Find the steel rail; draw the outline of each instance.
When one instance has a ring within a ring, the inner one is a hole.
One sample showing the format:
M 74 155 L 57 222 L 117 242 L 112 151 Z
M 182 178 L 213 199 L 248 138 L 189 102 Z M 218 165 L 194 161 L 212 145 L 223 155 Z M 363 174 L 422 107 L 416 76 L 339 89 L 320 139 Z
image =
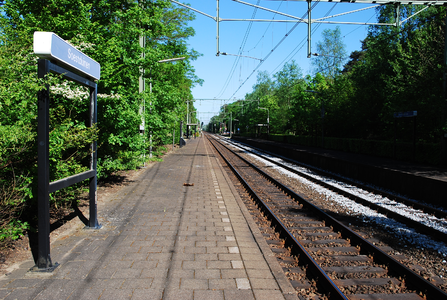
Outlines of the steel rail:
M 339 231 L 342 237 L 350 240 L 352 244 L 359 247 L 361 252 L 371 255 L 372 259 L 377 263 L 387 264 L 389 272 L 405 278 L 406 285 L 411 287 L 419 293 L 425 294 L 427 300 L 447 299 L 447 294 L 443 291 L 387 254 L 383 251 L 337 220 L 284 185 L 230 149 L 225 148 L 232 153 L 286 193 L 293 199 L 298 202 L 324 220 L 327 226 L 332 226 L 335 231 Z
M 317 174 L 333 178 L 339 181 L 343 181 L 350 184 L 357 186 L 363 189 L 389 198 L 405 204 L 414 208 L 420 209 L 424 212 L 432 214 L 437 217 L 442 218 L 447 218 L 447 212 L 443 211 L 421 203 L 408 199 L 399 196 L 370 186 L 330 172 L 305 164 L 299 162 L 275 153 L 265 150 L 257 148 L 248 144 L 246 144 L 238 140 L 237 142 L 248 147 L 256 149 L 256 151 L 263 152 L 270 155 L 280 158 L 285 161 L 289 163 L 297 165 L 311 170 Z M 252 151 L 244 149 L 255 154 L 257 154 Z
M 307 174 L 277 162 L 269 158 L 262 156 L 251 150 L 244 149 L 244 150 L 264 159 L 289 171 L 326 188 L 333 191 L 354 201 L 365 206 L 366 206 L 395 220 L 410 226 L 418 232 L 428 235 L 434 239 L 443 242 L 447 241 L 447 233 L 443 232 L 431 227 L 393 211 L 348 192 L 342 189 L 336 187 L 328 183 L 326 183 Z M 435 211 L 439 215 L 441 211 L 431 208 L 430 211 Z M 324 175 L 330 177 L 334 177 L 336 176 L 326 175 L 327 173 Z M 287 161 L 291 163 L 296 164 L 295 162 Z M 414 204 L 414 200 L 409 203 Z M 346 181 L 348 180 L 341 179 L 341 181 Z M 397 198 L 395 195 L 391 198 Z M 427 205 L 422 207 L 427 208 Z M 353 185 L 357 185 L 355 182 Z M 370 188 L 365 190 L 371 190 Z M 401 201 L 395 199 L 399 202 Z
M 265 202 L 261 198 L 244 179 L 242 176 L 225 156 L 209 138 L 210 142 L 235 175 L 243 185 L 252 198 L 258 205 L 259 208 L 273 224 L 275 231 L 279 233 L 281 238 L 284 239 L 285 245 L 286 248 L 290 248 L 291 253 L 296 257 L 299 257 L 299 265 L 307 265 L 306 274 L 310 278 L 315 278 L 317 283 L 323 290 L 327 291 L 327 295 L 329 299 L 343 299 L 348 300 L 347 296 L 343 294 L 337 286 L 324 271 L 299 242 L 280 220 L 271 210 Z M 227 150 L 231 151 L 230 149 L 226 148 Z
M 256 151 L 263 152 L 270 155 L 280 158 L 285 161 L 289 163 L 293 164 L 309 169 L 318 174 L 336 179 L 336 180 L 345 182 L 359 187 L 370 192 L 376 193 L 389 198 L 405 204 L 414 208 L 420 209 L 424 212 L 432 214 L 440 218 L 447 218 L 447 212 L 425 205 L 416 201 L 410 200 L 388 192 L 367 185 L 333 173 L 305 164 L 299 162 L 275 153 L 260 149 L 244 143 L 240 141 L 236 141 L 239 143 L 252 148 L 256 149 Z M 256 154 L 255 152 L 245 149 L 245 150 L 250 152 Z

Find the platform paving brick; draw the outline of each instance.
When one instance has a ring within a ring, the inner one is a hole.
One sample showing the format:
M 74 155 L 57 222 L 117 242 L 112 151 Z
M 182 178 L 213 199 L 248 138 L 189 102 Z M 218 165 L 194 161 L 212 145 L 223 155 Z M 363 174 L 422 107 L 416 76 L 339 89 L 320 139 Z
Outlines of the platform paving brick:
M 27 272 L 35 264 L 30 260 L 18 265 L 8 274 L 0 278 L 0 299 L 170 299 L 245 299 L 297 299 L 293 289 L 272 254 L 269 248 L 209 145 L 203 137 L 187 141 L 187 145 L 166 156 L 163 162 L 155 163 L 143 171 L 139 177 L 116 193 L 98 204 L 99 221 L 103 227 L 99 229 L 84 229 L 81 221 L 72 221 L 70 234 L 52 243 L 52 261 L 61 264 L 52 273 Z M 190 186 L 184 186 L 184 182 L 194 184 Z
M 196 291 L 194 291 L 194 299 L 197 300 L 224 300 L 223 290 L 198 290 Z

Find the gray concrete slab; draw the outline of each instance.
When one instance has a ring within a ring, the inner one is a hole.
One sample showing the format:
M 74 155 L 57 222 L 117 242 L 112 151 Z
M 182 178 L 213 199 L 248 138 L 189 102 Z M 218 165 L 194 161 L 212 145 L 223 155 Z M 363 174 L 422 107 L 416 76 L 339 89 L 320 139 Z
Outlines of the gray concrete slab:
M 202 137 L 189 141 L 186 146 L 165 157 L 163 162 L 156 163 L 145 170 L 139 178 L 99 205 L 99 220 L 103 227 L 97 230 L 83 229 L 75 223 L 69 236 L 52 242 L 52 261 L 61 264 L 52 273 L 44 274 L 25 272 L 23 265 L 29 267 L 33 263 L 27 262 L 0 279 L 0 299 L 245 299 L 295 299 L 296 295 L 266 243 L 219 162 L 212 152 L 211 147 Z M 195 184 L 184 187 L 185 183 Z

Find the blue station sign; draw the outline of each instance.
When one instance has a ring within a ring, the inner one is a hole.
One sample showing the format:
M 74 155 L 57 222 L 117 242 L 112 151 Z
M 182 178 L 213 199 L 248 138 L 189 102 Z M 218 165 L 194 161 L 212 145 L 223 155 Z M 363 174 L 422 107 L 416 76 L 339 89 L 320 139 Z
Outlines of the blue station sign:
M 417 115 L 417 111 L 408 111 L 406 112 L 395 112 L 393 116 L 395 117 L 393 118 L 401 118 L 416 117 Z
M 75 70 L 93 78 L 98 81 L 100 77 L 100 64 L 82 52 L 78 50 L 73 46 L 52 32 L 34 32 L 34 37 L 33 46 L 34 52 L 38 57 L 59 61 L 67 67 Z

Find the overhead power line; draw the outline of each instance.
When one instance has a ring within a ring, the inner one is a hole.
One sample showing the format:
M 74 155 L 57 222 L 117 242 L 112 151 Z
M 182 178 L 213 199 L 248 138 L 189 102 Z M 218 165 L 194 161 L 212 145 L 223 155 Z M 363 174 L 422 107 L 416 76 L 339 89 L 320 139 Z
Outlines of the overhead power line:
M 294 24 L 294 25 L 285 35 L 275 46 L 263 59 L 254 69 L 241 85 L 240 85 L 230 98 L 234 97 L 234 96 L 240 89 L 256 71 L 270 56 L 283 42 L 296 28 L 298 25 L 302 23 L 302 21 L 300 21 Z M 313 5 L 311 9 L 313 9 L 319 2 L 320 1 L 316 1 Z M 305 19 L 303 18 L 308 14 L 307 10 L 306 12 L 301 19 Z
M 250 32 L 252 27 L 253 21 L 250 21 L 245 34 L 238 52 L 238 56 L 235 60 L 228 76 L 222 88 L 217 97 L 220 97 L 226 90 L 233 76 L 238 64 L 240 60 L 240 56 L 241 56 Z M 257 8 L 255 8 L 252 15 L 252 20 L 256 16 Z M 258 0 L 257 5 L 261 2 Z

